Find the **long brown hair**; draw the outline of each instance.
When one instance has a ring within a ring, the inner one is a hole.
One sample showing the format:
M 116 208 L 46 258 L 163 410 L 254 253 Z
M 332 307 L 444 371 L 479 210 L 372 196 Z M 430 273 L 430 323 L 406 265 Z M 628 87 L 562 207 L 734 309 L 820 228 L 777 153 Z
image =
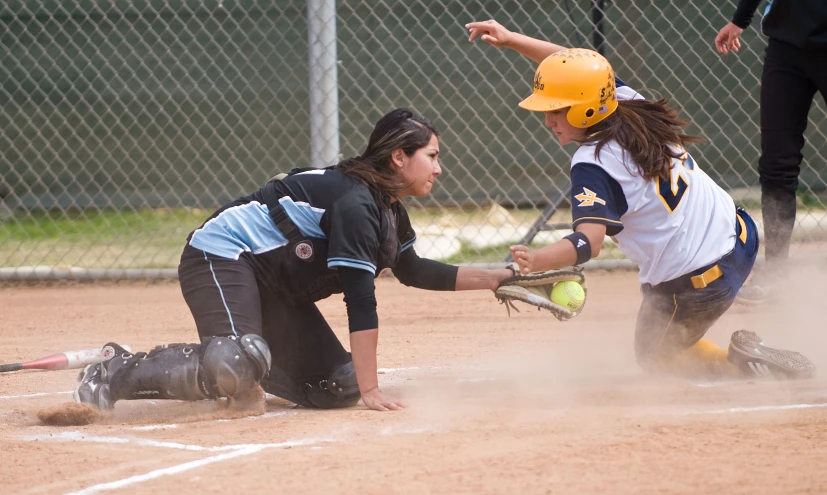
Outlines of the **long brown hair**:
M 668 106 L 665 98 L 656 101 L 638 100 L 621 100 L 614 114 L 588 129 L 585 144 L 596 144 L 595 154 L 598 154 L 604 145 L 610 141 L 615 140 L 625 152 L 629 153 L 643 178 L 650 181 L 659 178 L 667 180 L 671 178 L 672 158 L 681 158 L 688 143 L 702 141 L 701 137 L 683 134 L 683 128 L 688 122 L 680 119 L 676 111 Z
M 433 136 L 439 136 L 439 132 L 431 122 L 407 108 L 401 108 L 389 112 L 378 121 L 370 136 L 366 150 L 362 155 L 343 160 L 335 166 L 344 173 L 356 178 L 367 185 L 376 199 L 386 201 L 396 196 L 409 185 L 401 181 L 391 159 L 392 152 L 400 148 L 409 158 L 418 150 L 428 145 Z

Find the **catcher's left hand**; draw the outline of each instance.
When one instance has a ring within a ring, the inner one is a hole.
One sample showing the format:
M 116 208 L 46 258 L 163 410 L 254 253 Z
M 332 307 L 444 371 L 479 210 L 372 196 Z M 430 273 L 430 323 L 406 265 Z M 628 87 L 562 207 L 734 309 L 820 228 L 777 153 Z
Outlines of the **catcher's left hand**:
M 553 270 L 522 275 L 518 272 L 513 276 L 503 280 L 495 291 L 495 295 L 501 304 L 505 304 L 510 317 L 510 307 L 519 312 L 512 302 L 516 300 L 535 306 L 539 309 L 545 309 L 551 312 L 561 321 L 567 320 L 579 314 L 585 305 L 585 301 L 575 312 L 550 300 L 551 289 L 555 284 L 565 281 L 574 281 L 580 283 L 586 293 L 585 279 L 580 268 L 573 268 L 566 270 Z

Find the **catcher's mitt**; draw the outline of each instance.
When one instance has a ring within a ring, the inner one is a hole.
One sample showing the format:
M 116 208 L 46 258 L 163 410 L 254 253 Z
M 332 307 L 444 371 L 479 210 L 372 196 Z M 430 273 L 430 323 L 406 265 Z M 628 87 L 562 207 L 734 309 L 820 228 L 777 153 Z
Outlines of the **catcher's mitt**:
M 564 270 L 553 270 L 523 275 L 518 272 L 513 276 L 503 280 L 495 291 L 495 295 L 501 304 L 505 304 L 510 317 L 510 307 L 519 312 L 513 301 L 517 300 L 535 306 L 539 309 L 546 309 L 553 313 L 555 317 L 562 321 L 572 318 L 580 313 L 585 305 L 585 301 L 575 312 L 551 301 L 550 296 L 551 290 L 556 283 L 567 281 L 574 281 L 580 283 L 586 293 L 585 278 L 580 267 Z

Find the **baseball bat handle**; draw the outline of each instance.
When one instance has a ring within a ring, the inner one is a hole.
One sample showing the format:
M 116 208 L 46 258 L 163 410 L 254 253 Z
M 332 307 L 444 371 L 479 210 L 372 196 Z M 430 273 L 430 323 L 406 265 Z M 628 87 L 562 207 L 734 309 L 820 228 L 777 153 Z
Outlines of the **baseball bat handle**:
M 19 363 L 0 365 L 0 373 L 5 372 L 17 371 L 23 369 L 33 369 L 52 370 L 73 369 L 82 368 L 88 365 L 103 361 L 114 357 L 115 351 L 113 347 L 107 345 L 102 348 L 73 351 L 67 351 L 43 357 L 36 360 Z M 123 346 L 126 350 L 131 351 L 128 346 Z

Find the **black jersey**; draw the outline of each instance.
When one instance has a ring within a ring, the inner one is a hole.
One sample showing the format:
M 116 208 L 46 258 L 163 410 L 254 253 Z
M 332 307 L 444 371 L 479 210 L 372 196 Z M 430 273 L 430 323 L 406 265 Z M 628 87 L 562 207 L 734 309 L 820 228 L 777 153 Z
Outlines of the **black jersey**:
M 761 25 L 762 32 L 771 39 L 793 45 L 799 48 L 823 50 L 827 49 L 827 0 L 772 0 L 765 10 Z M 761 0 L 740 0 L 733 18 L 732 22 L 743 29 L 748 26 Z
M 238 259 L 243 256 L 251 260 L 265 283 L 297 302 L 318 300 L 341 291 L 335 269 L 339 267 L 349 267 L 367 271 L 376 276 L 382 269 L 394 267 L 400 253 L 413 245 L 416 237 L 403 204 L 397 201 L 388 205 L 378 203 L 363 183 L 334 169 L 314 169 L 293 174 L 268 184 L 255 193 L 228 204 L 216 212 L 199 228 L 190 235 L 189 244 L 195 248 L 217 256 Z

